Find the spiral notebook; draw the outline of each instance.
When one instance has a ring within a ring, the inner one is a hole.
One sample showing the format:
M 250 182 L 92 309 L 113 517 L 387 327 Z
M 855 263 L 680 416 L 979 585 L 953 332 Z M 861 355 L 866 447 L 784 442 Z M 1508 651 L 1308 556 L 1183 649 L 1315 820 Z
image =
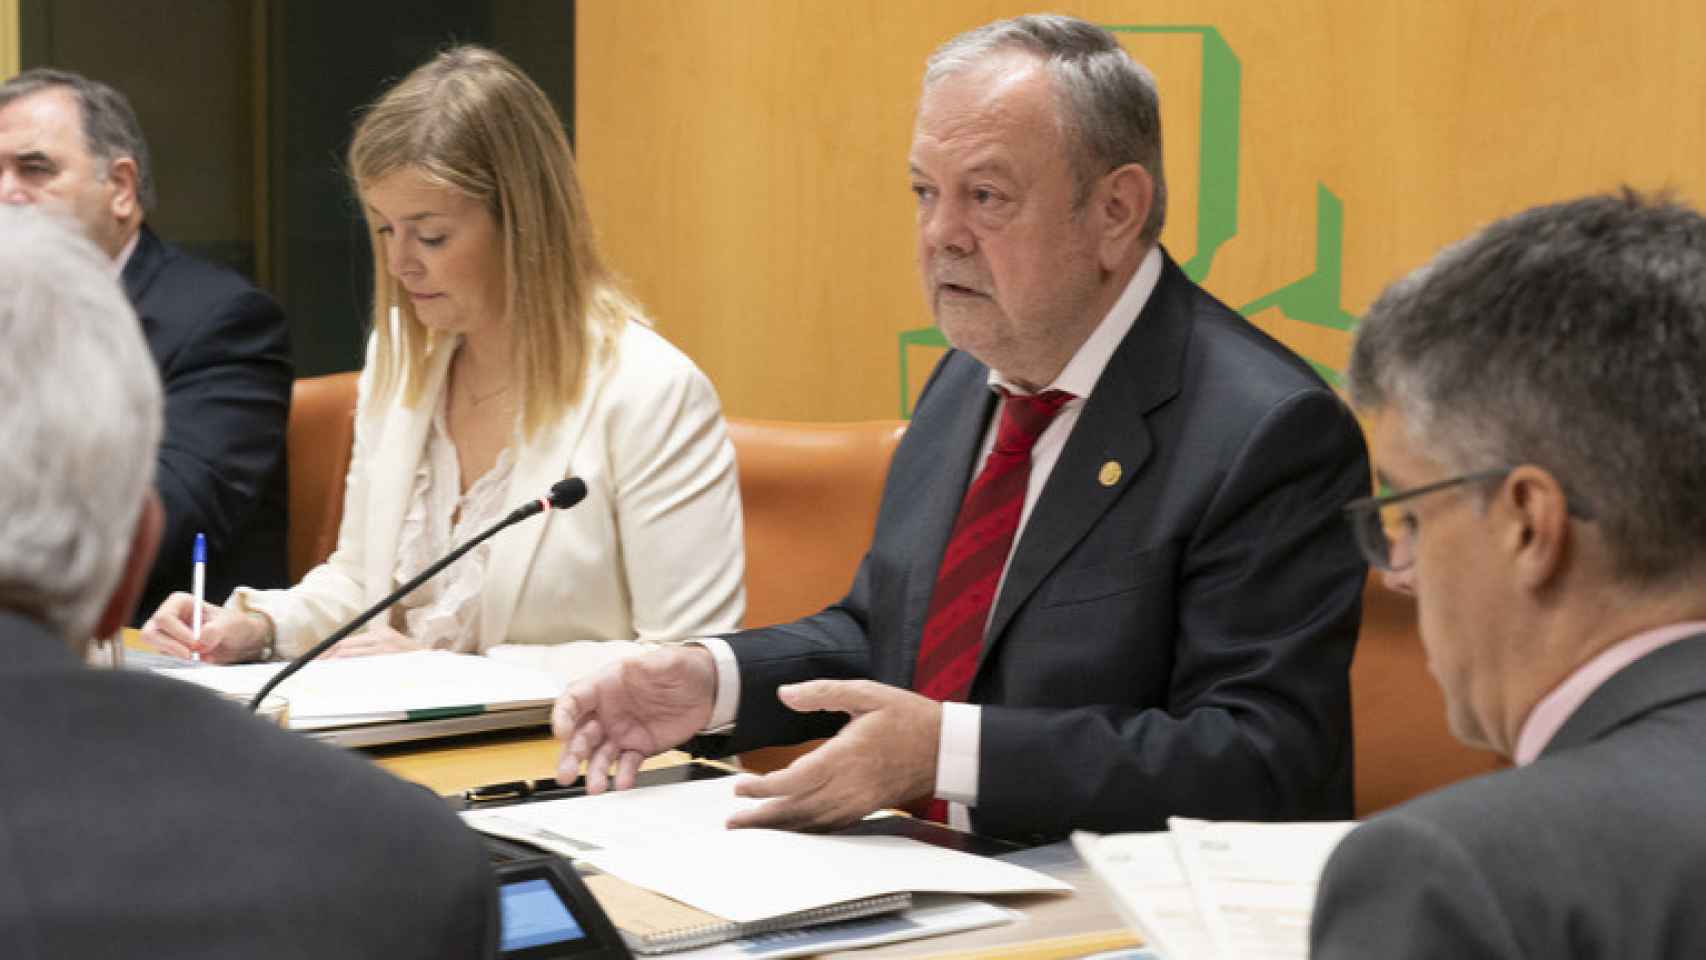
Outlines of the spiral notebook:
M 911 906 L 913 896 L 906 892 L 877 895 L 749 922 L 732 921 L 634 885 L 608 874 L 585 876 L 586 883 L 630 947 L 638 954 L 668 953 L 721 943 L 734 939 L 905 910 Z

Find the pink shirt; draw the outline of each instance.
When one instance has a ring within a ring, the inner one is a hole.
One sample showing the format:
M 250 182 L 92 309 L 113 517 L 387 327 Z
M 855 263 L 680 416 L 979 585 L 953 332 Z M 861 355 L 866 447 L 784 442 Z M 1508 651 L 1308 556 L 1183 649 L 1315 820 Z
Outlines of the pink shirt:
M 1669 625 L 1642 632 L 1608 647 L 1579 668 L 1537 703 L 1522 725 L 1512 759 L 1519 767 L 1533 762 L 1566 722 L 1601 685 L 1630 664 L 1649 653 L 1690 636 L 1706 632 L 1706 621 L 1693 621 Z

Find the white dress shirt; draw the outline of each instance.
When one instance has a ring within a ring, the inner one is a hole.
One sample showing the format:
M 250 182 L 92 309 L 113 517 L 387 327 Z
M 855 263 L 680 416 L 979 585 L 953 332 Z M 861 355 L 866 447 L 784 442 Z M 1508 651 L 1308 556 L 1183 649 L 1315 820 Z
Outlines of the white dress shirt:
M 113 262 L 114 266 L 113 273 L 115 277 L 121 277 L 124 269 L 139 243 L 140 229 L 133 234 L 123 247 Z
M 1159 248 L 1150 249 L 1119 298 L 1058 375 L 1044 390 L 1061 390 L 1073 395 L 1035 442 L 1031 455 L 1031 468 L 1019 523 L 1008 557 L 1009 564 L 1033 508 L 1088 399 L 1114 353 L 1134 325 L 1157 284 L 1162 262 Z M 968 807 L 976 805 L 979 765 L 981 707 L 975 704 L 945 702 L 943 708 L 938 750 L 935 796 L 950 802 L 949 823 L 960 830 L 970 830 Z M 731 648 L 721 638 L 709 637 L 696 641 L 710 650 L 716 663 L 717 690 L 708 731 L 722 731 L 735 722 L 740 692 L 738 662 Z M 991 391 L 1000 388 L 1014 394 L 1030 393 L 992 369 L 988 378 Z M 983 462 L 994 445 L 1000 418 L 991 417 L 977 461 Z M 1004 566 L 1000 585 L 1004 585 L 1008 567 Z

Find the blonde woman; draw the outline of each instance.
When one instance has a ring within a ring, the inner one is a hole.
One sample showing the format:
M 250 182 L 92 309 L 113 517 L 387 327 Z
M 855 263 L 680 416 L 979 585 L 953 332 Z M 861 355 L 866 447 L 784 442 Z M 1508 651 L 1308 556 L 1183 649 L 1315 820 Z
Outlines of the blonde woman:
M 467 45 L 442 53 L 389 90 L 362 118 L 348 154 L 350 177 L 371 230 L 375 272 L 374 333 L 363 372 L 342 526 L 334 554 L 288 591 L 235 590 L 225 607 L 207 606 L 199 650 L 192 650 L 190 596 L 176 593 L 145 624 L 144 637 L 166 653 L 224 662 L 292 655 L 310 646 L 459 543 L 568 474 L 583 477 L 591 491 L 582 505 L 511 528 L 480 547 L 395 607 L 389 620 L 341 642 L 332 654 L 350 656 L 429 648 L 492 653 L 573 676 L 652 641 L 733 630 L 743 613 L 743 547 L 734 461 L 715 392 L 694 364 L 647 326 L 637 307 L 620 292 L 599 256 L 561 123 L 541 90 L 505 58 Z

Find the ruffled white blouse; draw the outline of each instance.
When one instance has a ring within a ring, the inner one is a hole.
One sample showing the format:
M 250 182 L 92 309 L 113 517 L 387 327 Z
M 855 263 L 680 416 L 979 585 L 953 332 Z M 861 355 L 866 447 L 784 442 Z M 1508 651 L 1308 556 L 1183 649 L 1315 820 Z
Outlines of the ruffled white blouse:
M 506 514 L 506 497 L 513 468 L 513 444 L 504 448 L 492 467 L 463 493 L 457 451 L 448 431 L 445 406 L 449 391 L 441 394 L 411 491 L 399 538 L 391 587 L 398 587 Z M 479 635 L 480 599 L 492 543 L 484 542 L 399 602 L 392 612 L 393 627 L 425 647 L 469 653 L 482 652 L 498 641 Z

